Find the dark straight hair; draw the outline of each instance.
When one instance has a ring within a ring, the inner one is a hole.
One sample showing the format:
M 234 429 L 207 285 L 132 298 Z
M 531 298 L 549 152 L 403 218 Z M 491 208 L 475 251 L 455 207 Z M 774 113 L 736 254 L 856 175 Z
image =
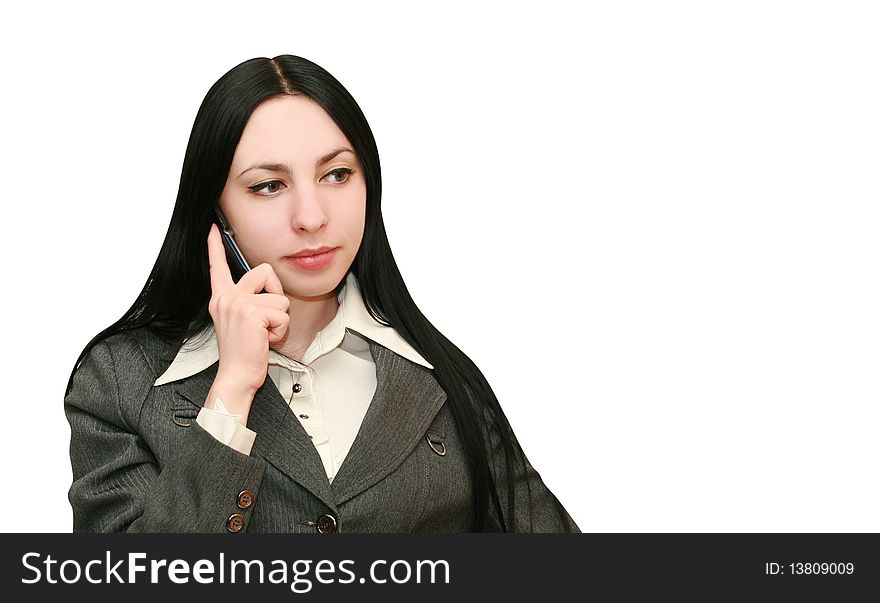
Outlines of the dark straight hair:
M 371 129 L 357 102 L 336 78 L 315 63 L 294 55 L 281 55 L 271 59 L 263 57 L 247 60 L 228 71 L 210 88 L 197 113 L 186 150 L 177 198 L 166 236 L 145 287 L 130 309 L 115 323 L 94 337 L 80 354 L 67 385 L 69 394 L 75 372 L 94 344 L 117 333 L 143 327 L 170 344 L 181 344 L 214 323 L 208 311 L 211 289 L 206 242 L 215 207 L 224 188 L 239 139 L 253 110 L 266 99 L 288 95 L 305 95 L 323 108 L 351 142 L 363 169 L 367 192 L 365 226 L 362 242 L 351 267 L 369 313 L 380 323 L 391 326 L 433 366 L 434 376 L 447 395 L 447 400 L 462 442 L 473 485 L 474 520 L 471 531 L 514 531 L 514 518 L 523 513 L 515 510 L 515 488 L 526 473 L 525 456 L 488 382 L 474 363 L 430 323 L 412 300 L 391 251 L 381 212 L 381 174 L 378 150 Z M 503 449 L 506 471 L 504 490 L 499 490 L 487 453 L 494 445 L 492 433 Z M 565 531 L 571 531 L 562 505 L 551 491 L 550 495 Z M 506 517 L 501 511 L 500 495 L 506 500 Z M 344 276 L 337 288 L 337 294 L 345 282 Z

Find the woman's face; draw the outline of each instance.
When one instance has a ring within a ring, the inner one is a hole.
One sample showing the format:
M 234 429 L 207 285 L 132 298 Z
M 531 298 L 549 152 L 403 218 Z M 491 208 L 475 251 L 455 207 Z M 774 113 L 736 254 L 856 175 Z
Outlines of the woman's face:
M 348 270 L 359 248 L 363 236 L 366 210 L 366 186 L 362 168 L 349 141 L 330 117 L 317 103 L 304 96 L 275 97 L 263 102 L 253 111 L 237 146 L 225 187 L 219 201 L 220 208 L 233 228 L 236 243 L 252 268 L 264 262 L 271 264 L 288 296 L 304 299 L 329 296 Z M 316 270 L 307 270 L 290 263 L 284 257 L 324 246 L 337 247 L 330 264 Z

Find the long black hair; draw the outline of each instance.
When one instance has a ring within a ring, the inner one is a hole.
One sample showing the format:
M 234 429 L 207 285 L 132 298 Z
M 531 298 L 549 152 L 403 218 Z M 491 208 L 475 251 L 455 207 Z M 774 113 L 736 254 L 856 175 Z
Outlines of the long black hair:
M 75 371 L 94 345 L 116 333 L 142 327 L 169 343 L 181 343 L 213 324 L 208 309 L 211 291 L 206 241 L 213 218 L 213 210 L 224 188 L 237 144 L 252 112 L 263 100 L 284 95 L 305 95 L 322 107 L 349 139 L 361 163 L 367 190 L 365 228 L 362 242 L 351 267 L 368 311 L 378 322 L 391 326 L 433 366 L 434 376 L 444 391 L 465 451 L 473 485 L 474 520 L 471 531 L 514 531 L 515 503 L 514 489 L 526 473 L 525 456 L 488 382 L 474 363 L 430 323 L 412 300 L 390 249 L 381 212 L 381 174 L 378 150 L 371 129 L 357 102 L 336 78 L 315 63 L 291 54 L 271 58 L 259 57 L 242 62 L 220 78 L 207 93 L 196 116 L 185 155 L 177 198 L 167 234 L 146 285 L 131 308 L 115 323 L 94 337 L 80 354 L 66 387 L 69 394 Z M 503 447 L 506 471 L 506 488 L 499 492 L 487 452 L 497 445 Z M 570 531 L 562 505 L 551 492 L 550 497 L 566 531 Z M 506 499 L 506 514 L 502 513 L 499 495 Z M 491 434 L 500 439 L 500 444 L 493 443 Z

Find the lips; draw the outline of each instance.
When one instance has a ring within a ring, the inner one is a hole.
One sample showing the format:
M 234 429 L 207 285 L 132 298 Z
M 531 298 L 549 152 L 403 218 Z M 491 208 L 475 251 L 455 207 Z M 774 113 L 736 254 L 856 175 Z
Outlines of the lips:
M 336 255 L 337 248 L 330 248 L 330 250 L 323 253 L 297 257 L 287 256 L 283 259 L 287 264 L 298 269 L 310 271 L 317 271 L 332 265 Z
M 336 248 L 331 246 L 322 246 L 322 247 L 310 249 L 306 249 L 285 257 L 298 258 L 307 257 L 324 253 Z

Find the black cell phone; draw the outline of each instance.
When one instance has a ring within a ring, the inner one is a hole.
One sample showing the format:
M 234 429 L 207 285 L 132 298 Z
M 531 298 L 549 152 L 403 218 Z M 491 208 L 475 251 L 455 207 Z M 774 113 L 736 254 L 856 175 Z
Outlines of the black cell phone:
M 219 206 L 215 206 L 215 211 L 217 218 L 217 223 L 224 242 L 224 246 L 226 250 L 227 260 L 233 280 L 237 283 L 243 275 L 251 269 L 248 263 L 240 250 L 236 244 L 233 237 L 234 235 L 233 230 L 226 219 Z

